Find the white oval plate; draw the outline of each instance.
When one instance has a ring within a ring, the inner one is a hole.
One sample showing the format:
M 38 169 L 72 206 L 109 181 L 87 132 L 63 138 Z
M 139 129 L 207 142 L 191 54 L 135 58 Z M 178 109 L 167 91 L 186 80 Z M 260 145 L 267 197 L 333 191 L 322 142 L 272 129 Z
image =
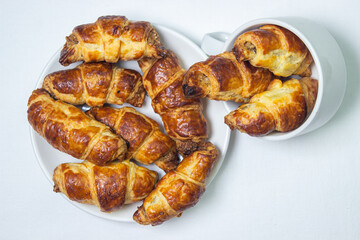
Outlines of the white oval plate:
M 224 123 L 223 118 L 227 113 L 223 102 L 211 101 L 204 101 L 204 113 L 208 122 L 209 140 L 220 150 L 220 156 L 208 180 L 208 184 L 212 181 L 219 169 L 224 159 L 228 146 L 230 135 L 230 130 Z M 187 38 L 180 34 L 170 29 L 160 25 L 154 25 L 159 34 L 162 42 L 168 48 L 172 50 L 178 55 L 183 67 L 188 68 L 196 62 L 205 60 L 207 56 L 199 47 Z M 30 127 L 30 133 L 35 154 L 39 164 L 51 184 L 53 184 L 52 175 L 55 168 L 60 164 L 66 162 L 82 162 L 70 156 L 55 149 Z M 61 195 L 71 203 L 77 207 L 91 214 L 110 220 L 128 222 L 133 222 L 132 217 L 137 208 L 143 202 L 134 203 L 129 205 L 125 205 L 116 212 L 108 213 L 101 212 L 97 207 L 90 205 L 78 203 L 70 200 L 62 194 L 58 194 Z M 79 63 L 70 64 L 70 66 L 64 67 L 58 62 L 60 54 L 60 49 L 51 59 L 43 71 L 37 83 L 36 88 L 40 88 L 43 80 L 46 75 L 55 71 L 73 68 Z M 143 107 L 136 109 L 140 112 L 152 118 L 162 126 L 161 118 L 154 112 L 151 106 L 151 100 L 147 95 Z M 119 62 L 120 67 L 130 68 L 141 72 L 136 61 Z M 161 177 L 163 173 L 160 168 L 151 165 L 147 168 L 157 171 Z M 124 103 L 124 106 L 131 106 Z

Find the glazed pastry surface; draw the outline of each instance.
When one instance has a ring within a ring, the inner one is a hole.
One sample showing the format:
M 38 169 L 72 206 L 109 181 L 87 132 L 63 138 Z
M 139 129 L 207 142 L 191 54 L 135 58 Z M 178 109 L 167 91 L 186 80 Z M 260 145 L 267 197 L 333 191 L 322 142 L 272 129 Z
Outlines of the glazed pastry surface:
M 293 79 L 283 82 L 277 79 L 273 80 L 270 84 L 267 91 L 254 95 L 248 104 L 241 105 L 239 108 L 231 112 L 225 116 L 225 122 L 232 130 L 237 129 L 252 136 L 261 136 L 266 135 L 274 131 L 287 132 L 295 129 L 300 126 L 311 112 L 314 106 L 316 101 L 318 84 L 317 80 L 307 77 L 299 80 Z
M 155 112 L 161 116 L 167 134 L 176 141 L 178 152 L 184 156 L 189 154 L 208 138 L 207 131 L 207 123 L 202 111 L 202 105 L 200 99 L 191 99 L 184 96 L 182 87 L 185 71 L 181 66 L 177 57 L 172 51 L 168 50 L 166 57 L 160 59 L 148 58 L 144 58 L 138 62 L 143 74 L 143 84 L 148 94 L 152 100 L 152 106 Z
M 164 176 L 158 183 L 153 191 L 145 198 L 143 203 L 134 214 L 133 219 L 137 222 L 144 225 L 158 225 L 176 216 L 180 216 L 182 212 L 196 204 L 205 191 L 206 180 L 210 173 L 218 156 L 218 151 L 214 145 L 209 142 L 206 142 L 196 151 L 192 153 L 181 161 L 176 170 L 171 171 Z
M 129 143 L 129 148 L 126 157 L 127 159 L 132 158 L 141 163 L 146 165 L 154 163 L 165 171 L 169 171 L 175 169 L 178 163 L 178 159 L 175 142 L 169 137 L 163 133 L 161 131 L 157 122 L 141 113 L 130 107 L 125 107 L 118 109 L 110 107 L 94 107 L 86 113 L 108 126 Z
M 77 61 L 94 62 L 104 61 L 114 63 L 120 60 L 137 60 L 143 57 L 150 57 L 159 58 L 165 54 L 165 50 L 162 46 L 157 32 L 149 22 L 139 21 L 129 21 L 125 16 L 104 16 L 98 18 L 95 23 L 81 25 L 74 28 L 72 34 L 66 37 L 66 42 L 62 50 L 59 62 L 65 66 Z
M 109 127 L 89 117 L 79 109 L 72 105 L 64 103 L 60 100 L 55 100 L 43 89 L 34 90 L 28 101 L 28 120 L 30 124 L 37 133 L 44 137 L 47 142 L 55 148 L 72 156 L 79 159 L 85 159 L 98 165 L 103 165 L 110 161 L 117 159 L 124 159 L 127 149 L 126 142 L 120 137 L 113 133 Z
M 311 72 L 310 65 L 313 61 L 310 53 L 305 44 L 294 34 L 288 30 L 282 27 L 274 25 L 266 25 L 257 29 L 246 32 L 239 36 L 236 40 L 233 47 L 233 51 L 239 60 L 248 60 L 253 66 L 267 68 L 277 76 L 287 77 L 293 75 L 310 76 Z
M 105 166 L 98 166 L 86 161 L 79 163 L 64 163 L 58 166 L 54 171 L 53 177 L 54 185 L 54 191 L 63 193 L 71 200 L 79 202 L 98 206 L 102 212 L 110 212 L 118 209 L 125 204 L 132 203 L 144 199 L 153 189 L 157 179 L 157 173 L 137 165 L 129 161 L 118 162 L 112 162 Z
M 142 79 L 141 74 L 133 70 L 120 68 L 112 64 L 103 62 L 101 63 L 83 63 L 73 69 L 58 71 L 50 74 L 45 77 L 42 86 L 54 97 L 71 104 L 78 105 L 85 103 L 91 107 L 94 106 L 101 106 L 106 103 L 122 105 L 126 102 L 140 108 L 143 103 L 145 95 L 145 90 L 142 83 Z
M 196 63 L 189 68 L 185 75 L 183 89 L 185 96 L 190 97 L 206 97 L 210 99 L 227 101 L 244 102 L 248 102 L 250 97 L 265 90 L 270 82 L 272 78 L 271 72 L 263 68 L 254 67 L 246 61 L 238 61 L 232 52 L 225 52 L 215 56 L 211 56 L 205 61 Z

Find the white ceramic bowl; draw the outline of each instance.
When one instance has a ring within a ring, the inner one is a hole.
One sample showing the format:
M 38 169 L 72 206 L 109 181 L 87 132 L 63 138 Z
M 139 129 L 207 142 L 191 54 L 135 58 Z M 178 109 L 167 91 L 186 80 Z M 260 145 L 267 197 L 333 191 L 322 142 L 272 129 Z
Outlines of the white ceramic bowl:
M 236 38 L 243 33 L 266 24 L 272 24 L 284 27 L 298 36 L 305 44 L 312 55 L 314 62 L 311 67 L 312 69 L 312 77 L 319 81 L 318 88 L 319 86 L 316 103 L 311 114 L 301 126 L 294 130 L 286 133 L 274 132 L 260 138 L 268 140 L 282 140 L 287 139 L 310 132 L 322 126 L 334 116 L 340 106 L 345 93 L 347 76 L 344 58 L 340 49 L 337 43 L 331 34 L 322 26 L 306 19 L 293 17 L 282 17 L 280 18 L 257 19 L 244 24 L 230 34 L 222 32 L 209 33 L 204 36 L 202 43 L 202 49 L 209 55 L 214 55 L 226 51 L 231 51 Z M 229 101 L 226 105 L 228 111 L 234 110 L 240 105 Z

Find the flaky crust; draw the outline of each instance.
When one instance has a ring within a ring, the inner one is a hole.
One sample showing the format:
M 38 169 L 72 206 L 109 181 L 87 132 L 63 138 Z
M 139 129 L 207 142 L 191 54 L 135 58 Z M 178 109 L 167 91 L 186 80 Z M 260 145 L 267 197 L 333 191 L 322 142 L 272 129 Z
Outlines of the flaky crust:
M 198 150 L 192 153 L 181 161 L 176 170 L 171 171 L 164 176 L 158 183 L 155 188 L 145 199 L 143 203 L 133 215 L 133 219 L 137 222 L 144 225 L 158 225 L 166 221 L 175 216 L 180 216 L 182 212 L 196 204 L 205 191 L 206 180 L 210 173 L 218 156 L 218 151 L 214 145 L 208 142 L 201 146 Z
M 254 67 L 247 62 L 237 60 L 235 56 L 232 52 L 225 52 L 214 56 L 210 56 L 206 61 L 196 63 L 189 68 L 185 75 L 183 89 L 184 93 L 186 97 L 206 97 L 210 99 L 227 101 L 244 102 L 248 102 L 250 97 L 265 90 L 272 79 L 272 73 L 266 69 Z
M 274 25 L 266 25 L 257 29 L 246 32 L 239 36 L 236 40 L 233 47 L 233 51 L 239 60 L 249 60 L 253 66 L 267 68 L 277 76 L 287 77 L 291 75 L 311 76 L 310 64 L 313 62 L 310 52 L 302 41 L 294 34 L 288 30 L 282 27 Z
M 139 61 L 139 65 L 143 73 L 143 83 L 146 90 L 152 101 L 152 106 L 155 112 L 161 116 L 165 129 L 169 136 L 175 140 L 177 145 L 177 149 L 183 156 L 189 154 L 197 148 L 202 143 L 207 139 L 207 124 L 202 112 L 202 105 L 199 99 L 191 99 L 185 97 L 182 89 L 182 85 L 185 71 L 180 65 L 178 58 L 172 51 L 168 50 L 168 54 L 162 59 L 145 58 Z
M 147 165 L 155 162 L 155 164 L 167 172 L 168 171 L 175 169 L 178 164 L 178 159 L 175 142 L 169 137 L 163 133 L 161 131 L 157 122 L 141 113 L 130 107 L 124 107 L 119 109 L 108 107 L 94 107 L 86 113 L 93 117 L 111 128 L 124 139 L 128 142 L 129 146 L 126 157 L 127 159 L 131 158 L 143 164 Z
M 85 159 L 98 165 L 103 165 L 115 159 L 123 159 L 127 151 L 126 142 L 120 137 L 113 133 L 109 127 L 90 118 L 79 109 L 74 106 L 65 103 L 59 100 L 55 100 L 43 89 L 34 90 L 28 101 L 28 120 L 33 129 L 48 141 L 47 142 L 57 149 L 79 159 Z
M 141 107 L 143 103 L 145 95 L 145 90 L 142 83 L 142 78 L 139 72 L 129 69 L 119 68 L 112 64 L 103 62 L 101 63 L 83 63 L 73 69 L 58 71 L 50 74 L 45 77 L 42 87 L 48 91 L 52 96 L 56 98 L 71 104 L 78 105 L 85 103 L 91 107 L 94 106 L 101 106 L 106 103 L 122 105 L 126 102 L 131 104 L 137 107 Z
M 142 167 L 140 167 L 129 161 L 117 162 L 113 162 L 105 166 L 98 166 L 86 161 L 82 163 L 64 163 L 58 166 L 54 171 L 53 177 L 54 185 L 54 191 L 63 193 L 71 200 L 83 203 L 95 205 L 99 207 L 101 211 L 106 212 L 115 211 L 125 204 L 132 203 L 144 199 L 153 189 L 157 179 L 157 173 Z
M 104 16 L 98 18 L 95 23 L 81 25 L 74 28 L 72 34 L 66 37 L 66 42 L 62 50 L 59 62 L 63 65 L 68 65 L 71 63 L 79 61 L 92 62 L 97 62 L 104 61 L 114 63 L 120 60 L 136 60 L 145 57 L 150 57 L 159 58 L 165 54 L 165 50 L 162 46 L 157 32 L 149 22 L 140 21 L 136 22 L 129 21 L 125 16 Z
M 294 79 L 289 80 L 284 83 L 277 79 L 273 80 L 270 84 L 267 91 L 253 96 L 248 104 L 244 104 L 234 111 L 225 116 L 225 122 L 232 130 L 237 129 L 252 136 L 263 136 L 273 131 L 286 132 L 293 130 L 300 126 L 304 121 L 307 115 L 309 115 L 315 103 L 317 91 L 317 80 L 310 78 L 304 78 L 299 80 Z

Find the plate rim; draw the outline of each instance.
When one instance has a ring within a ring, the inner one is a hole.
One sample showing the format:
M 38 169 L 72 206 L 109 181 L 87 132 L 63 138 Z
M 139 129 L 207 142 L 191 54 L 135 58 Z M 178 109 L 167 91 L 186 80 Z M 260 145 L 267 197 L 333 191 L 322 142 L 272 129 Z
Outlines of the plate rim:
M 214 166 L 206 183 L 206 186 L 210 185 L 213 180 L 216 176 L 222 165 L 225 160 L 228 150 L 230 140 L 231 132 L 229 128 L 226 128 L 225 137 L 223 143 L 222 148 L 218 147 L 223 152 L 220 152 L 220 159 L 217 160 Z M 97 208 L 97 211 L 92 211 L 88 209 L 90 205 L 82 206 L 85 205 L 71 200 L 63 194 L 59 194 L 66 200 L 79 209 L 94 216 L 107 220 L 110 220 L 118 222 L 131 222 L 136 223 L 131 219 L 119 218 L 110 214 L 108 216 L 104 216 L 102 212 Z M 36 132 L 29 123 L 29 129 L 32 147 L 38 164 L 51 185 L 53 185 L 53 181 L 49 171 L 45 167 L 38 151 L 39 146 L 35 138 Z M 170 32 L 180 38 L 186 42 L 202 56 L 204 61 L 209 56 L 195 43 L 184 35 L 170 28 L 160 24 L 152 23 L 155 29 L 160 29 L 164 31 Z M 53 63 L 58 57 L 59 52 L 61 51 L 62 47 L 57 50 L 49 60 L 41 72 L 40 76 L 39 76 L 34 89 L 37 89 L 40 82 L 42 82 L 45 74 Z M 225 112 L 227 112 L 225 102 L 221 101 Z M 117 210 L 121 212 L 121 209 Z M 69 65 L 72 66 L 74 63 Z M 138 203 L 142 201 L 136 202 Z

